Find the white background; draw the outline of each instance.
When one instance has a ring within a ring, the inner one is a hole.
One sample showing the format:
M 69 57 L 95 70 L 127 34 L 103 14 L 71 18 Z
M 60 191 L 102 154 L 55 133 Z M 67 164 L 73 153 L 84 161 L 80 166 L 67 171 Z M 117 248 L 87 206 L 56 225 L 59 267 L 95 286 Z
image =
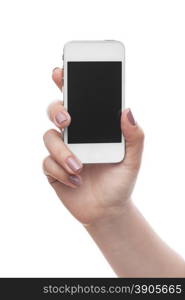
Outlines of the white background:
M 52 101 L 63 97 L 51 81 L 51 71 L 56 66 L 61 66 L 63 45 L 66 41 L 82 39 L 115 39 L 123 41 L 126 47 L 126 105 L 131 108 L 136 119 L 144 129 L 146 137 L 142 168 L 133 197 L 135 202 L 153 227 L 164 240 L 181 254 L 185 256 L 185 240 L 184 236 L 185 220 L 184 216 L 185 204 L 185 137 L 184 133 L 185 127 L 185 2 L 178 0 L 143 0 L 111 1 L 105 0 L 82 1 L 59 0 L 15 1 L 3 0 L 0 5 L 0 130 L 0 276 L 42 276 L 81 277 L 101 276 L 109 277 L 115 275 L 96 246 L 83 228 L 64 208 L 42 174 L 41 163 L 46 154 L 42 139 L 43 132 L 53 126 L 46 118 L 46 107 Z

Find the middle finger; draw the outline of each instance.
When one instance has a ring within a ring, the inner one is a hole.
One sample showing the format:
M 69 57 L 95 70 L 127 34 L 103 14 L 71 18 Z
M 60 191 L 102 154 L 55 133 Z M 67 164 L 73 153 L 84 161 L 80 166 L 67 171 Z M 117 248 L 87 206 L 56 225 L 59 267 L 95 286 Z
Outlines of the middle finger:
M 83 166 L 79 159 L 70 151 L 64 143 L 61 137 L 61 133 L 53 129 L 51 129 L 45 133 L 43 138 L 45 143 L 46 147 L 50 153 L 53 158 L 69 173 L 72 174 L 80 173 L 80 170 L 81 172 Z

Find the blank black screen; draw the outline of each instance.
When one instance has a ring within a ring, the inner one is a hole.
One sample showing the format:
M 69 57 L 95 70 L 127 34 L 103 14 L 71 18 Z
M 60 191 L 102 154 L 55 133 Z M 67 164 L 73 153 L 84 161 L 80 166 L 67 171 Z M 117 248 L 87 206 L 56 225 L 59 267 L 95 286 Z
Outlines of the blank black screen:
M 68 143 L 116 143 L 121 142 L 120 115 L 121 115 L 122 81 L 122 62 L 118 61 L 86 61 L 84 62 L 68 62 L 68 92 L 68 110 L 72 120 L 70 125 L 68 128 Z

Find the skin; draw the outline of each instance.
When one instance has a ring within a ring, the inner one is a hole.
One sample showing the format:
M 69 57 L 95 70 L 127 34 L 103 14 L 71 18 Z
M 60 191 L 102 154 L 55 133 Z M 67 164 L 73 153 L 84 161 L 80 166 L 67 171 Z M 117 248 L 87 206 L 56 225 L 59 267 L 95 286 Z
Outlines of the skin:
M 118 163 L 102 164 L 81 164 L 80 168 L 76 171 L 71 170 L 67 163 L 67 159 L 74 156 L 64 143 L 61 137 L 61 131 L 70 124 L 71 120 L 70 116 L 63 106 L 61 100 L 50 105 L 48 109 L 48 115 L 50 119 L 60 130 L 50 129 L 44 135 L 44 143 L 49 152 L 49 156 L 44 159 L 43 164 L 43 170 L 48 179 L 58 196 L 65 206 L 77 220 L 81 222 L 97 244 L 108 261 L 118 276 L 133 277 L 185 277 L 185 263 L 183 259 L 171 249 L 158 237 L 132 202 L 131 197 L 135 184 L 141 163 L 144 140 L 144 133 L 140 126 L 136 123 L 130 122 L 130 109 L 124 110 L 121 115 L 120 126 L 126 142 L 124 160 Z M 53 71 L 52 77 L 57 86 L 62 90 L 63 84 L 63 70 L 56 67 Z M 59 124 L 56 120 L 56 116 L 58 112 L 62 112 L 67 119 Z M 76 176 L 78 180 L 78 185 L 71 183 L 70 179 L 70 175 Z M 80 163 L 79 159 L 75 159 Z

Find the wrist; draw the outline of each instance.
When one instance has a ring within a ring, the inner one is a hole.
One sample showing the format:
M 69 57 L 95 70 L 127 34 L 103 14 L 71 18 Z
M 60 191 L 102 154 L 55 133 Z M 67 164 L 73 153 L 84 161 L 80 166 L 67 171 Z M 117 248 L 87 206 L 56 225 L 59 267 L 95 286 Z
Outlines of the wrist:
M 96 218 L 89 223 L 88 224 L 84 224 L 84 227 L 89 231 L 94 230 L 94 229 L 98 230 L 98 228 L 106 228 L 107 226 L 110 227 L 110 224 L 114 224 L 116 222 L 120 219 L 122 219 L 129 215 L 129 211 L 132 209 L 133 203 L 131 199 L 128 199 L 124 204 L 120 206 L 116 206 L 109 208 L 108 207 L 105 213 L 104 213 L 100 216 Z
M 133 222 L 135 215 L 134 213 L 135 209 L 134 205 L 130 199 L 126 204 L 118 209 L 120 210 L 115 210 L 112 214 L 108 214 L 105 216 L 96 220 L 93 222 L 85 226 L 86 229 L 103 254 L 114 270 L 119 276 L 122 276 L 122 262 L 124 255 L 128 256 L 128 252 L 130 248 L 129 243 L 132 238 L 134 229 Z

